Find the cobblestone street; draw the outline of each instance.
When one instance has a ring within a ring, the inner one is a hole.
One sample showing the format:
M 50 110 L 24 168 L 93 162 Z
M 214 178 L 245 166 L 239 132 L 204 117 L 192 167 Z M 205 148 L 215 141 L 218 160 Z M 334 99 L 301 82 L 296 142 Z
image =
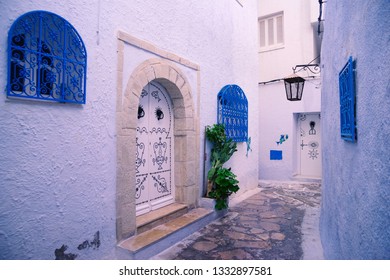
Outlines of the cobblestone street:
M 319 183 L 271 182 L 265 181 L 259 183 L 259 189 L 252 195 L 240 201 L 233 199 L 229 210 L 224 217 L 210 224 L 201 230 L 194 233 L 186 239 L 154 257 L 154 259 L 201 260 L 252 260 L 256 259 L 277 260 L 322 259 L 322 251 L 318 234 L 318 221 L 321 192 Z

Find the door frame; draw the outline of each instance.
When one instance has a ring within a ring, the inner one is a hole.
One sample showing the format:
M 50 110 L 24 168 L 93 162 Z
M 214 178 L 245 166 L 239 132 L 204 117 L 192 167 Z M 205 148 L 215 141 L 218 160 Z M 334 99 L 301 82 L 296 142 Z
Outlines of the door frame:
M 293 167 L 294 172 L 293 177 L 308 178 L 318 178 L 316 177 L 311 177 L 307 175 L 302 174 L 301 171 L 301 161 L 300 130 L 300 126 L 299 124 L 300 120 L 299 118 L 301 114 L 309 115 L 312 114 L 317 114 L 321 116 L 321 112 L 315 111 L 313 112 L 297 112 L 293 114 L 294 124 L 294 136 L 295 134 L 293 147 L 294 151 L 294 158 L 293 163 L 294 169 Z M 320 153 L 322 148 L 322 143 L 320 143 Z
M 199 151 L 194 151 L 194 147 L 198 148 L 197 141 L 199 134 L 199 122 L 194 110 L 194 104 L 190 85 L 186 77 L 177 65 L 165 59 L 153 58 L 145 61 L 136 67 L 128 79 L 126 87 L 117 105 L 116 121 L 117 125 L 117 157 L 116 224 L 118 241 L 133 235 L 136 230 L 135 197 L 136 170 L 135 165 L 136 146 L 135 142 L 139 99 L 143 88 L 150 82 L 156 82 L 160 84 L 167 90 L 173 103 L 174 125 L 174 161 L 175 201 L 194 207 L 198 204 L 200 185 L 198 181 L 199 167 L 198 163 Z

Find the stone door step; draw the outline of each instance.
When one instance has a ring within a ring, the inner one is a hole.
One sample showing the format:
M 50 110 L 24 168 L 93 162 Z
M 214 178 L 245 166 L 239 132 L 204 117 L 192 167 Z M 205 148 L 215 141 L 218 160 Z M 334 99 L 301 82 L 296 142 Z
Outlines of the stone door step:
M 157 254 L 181 240 L 189 235 L 205 226 L 216 218 L 212 209 L 196 208 L 180 216 L 164 223 L 123 241 L 118 246 L 126 250 L 131 253 L 133 259 L 147 259 Z
M 142 215 L 136 217 L 137 235 L 144 232 L 178 217 L 179 217 L 188 212 L 188 206 L 183 204 L 175 203 L 169 205 Z

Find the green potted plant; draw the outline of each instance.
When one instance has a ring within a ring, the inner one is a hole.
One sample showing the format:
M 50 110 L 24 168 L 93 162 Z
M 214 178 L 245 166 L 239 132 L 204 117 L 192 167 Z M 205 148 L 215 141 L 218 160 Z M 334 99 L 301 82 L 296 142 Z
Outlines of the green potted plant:
M 207 193 L 208 197 L 214 198 L 216 202 L 215 209 L 220 210 L 228 208 L 228 199 L 231 194 L 235 193 L 239 190 L 238 181 L 235 174 L 231 170 L 231 168 L 225 168 L 223 166 L 237 150 L 237 144 L 226 137 L 224 125 L 222 124 L 215 124 L 212 126 L 206 126 L 206 137 L 213 145 L 211 152 L 211 167 L 208 173 L 208 181 L 209 181 Z

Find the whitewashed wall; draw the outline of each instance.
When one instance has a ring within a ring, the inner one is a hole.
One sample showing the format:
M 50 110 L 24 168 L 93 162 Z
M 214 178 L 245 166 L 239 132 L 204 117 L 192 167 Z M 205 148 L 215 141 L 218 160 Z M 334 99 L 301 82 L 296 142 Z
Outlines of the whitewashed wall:
M 259 86 L 260 95 L 259 98 L 259 108 L 261 109 L 259 119 L 259 178 L 262 180 L 289 180 L 294 179 L 299 172 L 297 163 L 298 159 L 298 147 L 296 125 L 297 125 L 296 118 L 298 113 L 317 113 L 321 111 L 320 101 L 321 95 L 321 90 L 317 87 L 321 84 L 319 79 L 305 81 L 304 91 L 302 101 L 291 102 L 287 100 L 283 81 Z M 270 150 L 282 151 L 282 160 L 270 160 Z M 281 135 L 288 135 L 288 139 L 281 144 L 277 144 Z M 300 177 L 295 179 L 304 179 Z
M 200 65 L 200 87 L 193 91 L 200 94 L 199 110 L 201 132 L 204 126 L 216 122 L 216 95 L 223 85 L 237 83 L 245 92 L 249 102 L 249 134 L 252 138 L 252 152 L 246 157 L 246 144 L 239 144 L 239 150 L 230 163 L 241 182 L 242 191 L 257 187 L 257 141 L 258 113 L 256 45 L 257 1 L 245 1 L 243 7 L 233 0 L 203 1 L 160 1 L 156 0 L 136 1 L 112 1 L 104 0 L 88 1 L 70 0 L 61 2 L 55 1 L 12 1 L 0 0 L 2 10 L 0 36 L 0 88 L 6 89 L 7 63 L 7 33 L 11 25 L 20 15 L 33 10 L 46 10 L 62 16 L 72 24 L 83 38 L 88 53 L 87 100 L 85 105 L 76 105 L 8 100 L 4 93 L 0 97 L 0 187 L 2 191 L 0 198 L 0 259 L 55 259 L 54 251 L 64 245 L 68 247 L 65 253 L 77 254 L 77 259 L 93 259 L 116 258 L 115 216 L 116 146 L 115 114 L 116 108 L 117 31 L 122 30 L 136 37 L 154 44 L 163 49 L 187 58 Z M 97 231 L 99 234 L 99 247 L 93 245 L 79 251 L 79 244 L 95 244 Z M 199 172 L 199 180 L 203 182 L 203 172 Z M 203 159 L 203 149 L 198 153 Z M 200 162 L 200 171 L 204 165 Z M 199 143 L 203 143 L 202 135 Z
M 291 102 L 287 100 L 283 81 L 258 85 L 259 96 L 259 180 L 293 180 L 297 172 L 297 152 L 296 133 L 294 115 L 298 113 L 321 112 L 320 102 L 321 98 L 321 84 L 319 77 L 314 79 L 310 78 L 305 82 L 302 101 Z M 316 35 L 313 30 L 313 22 L 318 16 L 318 0 L 299 0 L 295 1 L 283 0 L 270 1 L 259 0 L 258 10 L 260 18 L 281 12 L 284 16 L 284 47 L 268 51 L 261 51 L 258 44 L 259 77 L 257 82 L 266 82 L 287 77 L 293 73 L 292 66 L 309 63 L 318 56 L 315 44 Z M 270 160 L 270 150 L 282 151 L 283 160 Z M 290 137 L 280 145 L 276 144 L 282 134 Z M 308 71 L 301 71 L 297 74 L 303 77 L 314 76 Z

